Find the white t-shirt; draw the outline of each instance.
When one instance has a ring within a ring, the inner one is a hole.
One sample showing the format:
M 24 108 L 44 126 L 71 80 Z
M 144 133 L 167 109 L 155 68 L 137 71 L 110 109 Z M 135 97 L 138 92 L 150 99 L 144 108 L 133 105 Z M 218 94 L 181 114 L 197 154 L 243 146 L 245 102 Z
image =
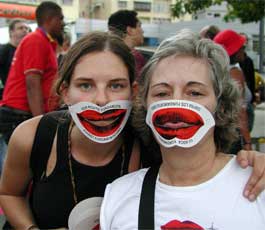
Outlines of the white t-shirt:
M 236 162 L 234 157 L 216 176 L 204 183 L 195 186 L 179 187 L 171 186 L 161 183 L 157 178 L 155 196 L 155 230 L 180 229 L 184 229 L 197 230 L 201 229 L 214 230 L 265 230 L 265 195 L 264 191 L 255 202 L 250 202 L 242 195 L 244 187 L 251 173 L 251 168 L 241 169 Z M 138 218 L 139 202 L 143 179 L 146 173 L 147 169 L 143 169 L 133 173 L 129 174 L 118 179 L 107 186 L 101 210 L 100 219 L 101 230 L 119 229 L 122 230 L 131 230 L 138 229 Z

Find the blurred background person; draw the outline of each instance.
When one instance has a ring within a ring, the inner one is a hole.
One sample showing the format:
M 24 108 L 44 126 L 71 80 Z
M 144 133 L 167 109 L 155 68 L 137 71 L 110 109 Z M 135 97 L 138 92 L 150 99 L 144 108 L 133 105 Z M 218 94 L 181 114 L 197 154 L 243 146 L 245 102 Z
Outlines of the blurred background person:
M 132 50 L 132 54 L 134 55 L 136 66 L 136 77 L 137 79 L 140 75 L 141 69 L 142 69 L 146 62 L 144 56 L 138 51 L 134 48 L 137 46 L 143 45 L 144 42 L 143 31 L 140 20 L 137 17 L 137 12 L 132 10 L 120 10 L 110 15 L 110 16 L 108 20 L 108 28 L 110 32 L 112 32 L 122 38 L 128 47 Z
M 243 36 L 246 38 L 246 41 L 244 45 L 237 56 L 239 63 L 240 66 L 244 74 L 246 82 L 252 94 L 252 102 L 256 101 L 255 100 L 255 71 L 253 61 L 247 54 L 246 49 L 247 44 L 248 46 L 248 37 L 246 34 L 242 33 L 239 34 Z
M 202 38 L 207 38 L 213 40 L 216 35 L 220 32 L 220 29 L 215 25 L 208 25 L 204 27 L 203 27 L 200 32 L 201 39 Z
M 8 43 L 0 46 L 0 76 L 3 86 L 5 85 L 6 81 L 12 61 L 15 52 L 17 47 L 23 38 L 28 34 L 29 30 L 29 28 L 25 21 L 21 19 L 14 19 L 10 21 L 8 29 L 9 31 L 9 35 L 10 39 Z M 3 89 L 1 89 L 0 94 L 1 99 L 2 97 L 2 93 Z
M 62 62 L 62 59 L 69 49 L 70 49 L 71 45 L 71 39 L 72 41 L 71 34 L 68 32 L 64 32 L 63 36 L 63 40 L 60 45 L 58 41 L 57 57 L 58 65 L 59 66 L 60 66 Z
M 46 1 L 41 3 L 36 10 L 36 17 L 38 28 L 23 39 L 15 53 L 15 57 L 10 70 L 4 91 L 2 101 L 0 101 L 0 131 L 4 137 L 7 144 L 10 137 L 17 125 L 33 116 L 36 116 L 47 112 L 51 110 L 49 103 L 51 87 L 55 78 L 56 78 L 58 69 L 56 53 L 57 38 L 61 37 L 64 29 L 64 18 L 61 7 L 57 4 L 53 2 Z
M 23 38 L 28 34 L 29 30 L 29 28 L 25 21 L 21 19 L 14 19 L 10 21 L 8 31 L 9 29 L 9 35 L 10 39 L 8 43 L 0 46 L 0 77 L 2 85 L 2 88 L 0 88 L 0 99 L 2 99 L 2 95 L 3 91 L 7 78 L 9 72 L 13 57 L 17 47 Z M 2 169 L 3 161 L 5 157 L 6 147 L 7 147 L 3 137 L 1 133 L 0 134 L 0 173 L 1 175 Z
M 260 103 L 265 102 L 265 81 L 263 79 L 262 75 L 260 74 L 256 71 L 255 74 L 255 101 L 257 104 Z
M 247 107 L 248 121 L 249 131 L 251 132 L 253 128 L 255 116 L 254 115 L 254 107 L 256 103 L 255 88 L 255 72 L 253 60 L 247 55 L 246 49 L 245 49 L 248 43 L 248 37 L 246 34 L 242 33 L 240 35 L 244 36 L 246 39 L 246 41 L 244 45 L 240 50 L 237 55 L 237 57 L 240 67 L 242 70 L 244 74 L 245 80 L 249 89 L 251 93 L 252 97 L 251 101 L 248 103 Z
M 231 153 L 235 154 L 241 149 L 251 150 L 251 138 L 249 130 L 247 108 L 252 99 L 251 93 L 246 83 L 245 79 L 244 74 L 239 65 L 240 57 L 244 51 L 244 46 L 246 41 L 245 37 L 232 30 L 228 29 L 220 32 L 214 37 L 214 42 L 223 46 L 229 56 L 230 60 L 230 75 L 238 84 L 239 90 L 240 88 L 242 102 L 241 105 L 240 119 L 239 121 L 240 125 L 239 130 L 240 128 L 240 139 L 234 144 L 232 148 Z

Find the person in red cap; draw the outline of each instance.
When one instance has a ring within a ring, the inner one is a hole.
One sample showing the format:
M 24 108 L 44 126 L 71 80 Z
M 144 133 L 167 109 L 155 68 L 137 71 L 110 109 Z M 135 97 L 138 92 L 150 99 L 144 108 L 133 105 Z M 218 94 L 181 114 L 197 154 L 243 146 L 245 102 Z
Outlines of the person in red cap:
M 226 29 L 218 33 L 214 38 L 214 42 L 223 46 L 230 58 L 230 74 L 233 79 L 238 82 L 238 84 L 242 93 L 242 100 L 243 102 L 241 107 L 240 120 L 240 134 L 241 138 L 234 145 L 231 151 L 232 153 L 236 153 L 239 149 L 243 149 L 250 150 L 251 148 L 251 139 L 250 134 L 248 128 L 247 104 L 251 102 L 252 98 L 251 93 L 246 83 L 243 72 L 240 68 L 239 63 L 240 58 L 244 50 L 244 45 L 246 41 L 245 37 L 230 29 Z

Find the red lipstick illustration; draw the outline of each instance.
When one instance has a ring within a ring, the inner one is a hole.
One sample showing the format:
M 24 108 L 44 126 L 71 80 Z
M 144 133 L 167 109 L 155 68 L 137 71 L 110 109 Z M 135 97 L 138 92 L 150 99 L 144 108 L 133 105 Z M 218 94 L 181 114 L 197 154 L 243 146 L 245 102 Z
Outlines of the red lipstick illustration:
M 100 225 L 98 224 L 95 226 L 94 226 L 92 230 L 100 230 Z
M 164 138 L 168 140 L 170 140 L 176 137 L 180 139 L 188 139 L 192 137 L 197 131 L 200 127 L 204 125 L 203 119 L 201 118 L 199 114 L 196 113 L 191 110 L 182 108 L 167 108 L 156 111 L 153 115 L 152 120 L 152 121 L 157 132 Z
M 78 117 L 81 123 L 85 129 L 95 136 L 104 137 L 112 135 L 120 126 L 120 125 L 124 119 L 126 113 L 126 109 L 112 109 L 114 110 L 109 110 L 103 113 L 99 113 L 95 111 L 91 110 L 87 110 L 77 114 Z M 95 125 L 97 124 L 93 123 L 99 121 L 101 121 L 112 122 L 108 125 Z
M 184 230 L 203 230 L 203 228 L 197 224 L 191 221 L 184 221 L 182 222 L 177 220 L 173 220 L 171 221 L 166 224 L 162 226 L 161 225 L 161 230 L 181 230 L 179 229 Z

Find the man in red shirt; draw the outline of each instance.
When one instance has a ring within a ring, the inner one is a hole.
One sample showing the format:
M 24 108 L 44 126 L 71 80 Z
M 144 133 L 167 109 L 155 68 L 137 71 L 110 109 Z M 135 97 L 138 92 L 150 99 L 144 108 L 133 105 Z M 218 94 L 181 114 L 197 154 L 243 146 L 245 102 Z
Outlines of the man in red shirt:
M 18 47 L 15 54 L 8 77 L 4 91 L 3 98 L 0 104 L 0 131 L 4 136 L 7 143 L 13 131 L 18 124 L 31 117 L 39 115 L 49 111 L 49 99 L 52 84 L 57 74 L 56 46 L 56 40 L 63 36 L 63 28 L 64 26 L 62 10 L 60 6 L 53 2 L 43 2 L 36 8 L 36 18 L 38 26 L 35 32 L 31 33 L 24 38 Z

